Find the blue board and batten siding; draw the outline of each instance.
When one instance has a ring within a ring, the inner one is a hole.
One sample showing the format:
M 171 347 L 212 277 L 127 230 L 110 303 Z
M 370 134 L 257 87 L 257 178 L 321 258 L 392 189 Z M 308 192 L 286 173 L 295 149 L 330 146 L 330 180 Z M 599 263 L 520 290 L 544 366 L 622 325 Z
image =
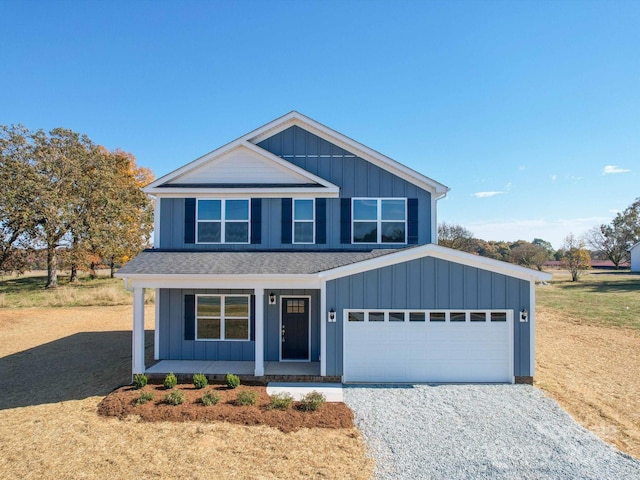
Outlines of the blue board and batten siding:
M 336 323 L 327 323 L 327 375 L 343 375 L 343 320 L 341 312 L 345 309 L 439 309 L 445 310 L 458 309 L 464 310 L 475 309 L 483 310 L 504 309 L 514 310 L 514 375 L 519 376 L 530 376 L 530 323 L 519 323 L 518 312 L 524 308 L 530 311 L 529 282 L 515 278 L 448 261 L 427 257 L 341 278 L 327 282 L 326 287 L 327 309 L 334 308 L 338 313 Z
M 255 307 L 253 290 L 189 289 L 160 289 L 158 298 L 159 312 L 159 328 L 160 334 L 159 357 L 163 360 L 200 360 L 223 361 L 253 361 L 255 357 Z M 185 304 L 188 297 L 197 294 L 251 294 L 250 341 L 198 341 L 185 338 L 190 336 L 184 332 L 191 327 L 185 325 L 189 315 L 188 308 Z M 280 344 L 280 296 L 309 296 L 311 313 L 311 361 L 318 361 L 320 352 L 319 297 L 319 290 L 271 290 L 276 296 L 276 305 L 268 305 L 268 301 L 265 297 L 264 313 L 265 325 L 265 361 L 278 361 Z
M 340 187 L 340 198 L 326 198 L 326 242 L 312 245 L 283 243 L 282 233 L 283 217 L 283 204 L 281 198 L 263 198 L 260 207 L 261 214 L 260 225 L 261 238 L 259 243 L 245 244 L 198 244 L 185 242 L 185 198 L 161 198 L 160 215 L 160 248 L 164 249 L 239 250 L 282 249 L 310 250 L 325 249 L 342 249 L 384 248 L 390 245 L 343 243 L 341 236 L 341 221 L 345 219 L 341 209 L 341 200 L 357 197 L 395 197 L 415 199 L 416 206 L 417 238 L 408 238 L 408 243 L 426 244 L 431 242 L 431 197 L 430 193 L 361 158 L 354 155 L 298 127 L 292 127 L 258 144 L 259 146 L 308 171 Z M 408 225 L 409 236 L 414 225 Z

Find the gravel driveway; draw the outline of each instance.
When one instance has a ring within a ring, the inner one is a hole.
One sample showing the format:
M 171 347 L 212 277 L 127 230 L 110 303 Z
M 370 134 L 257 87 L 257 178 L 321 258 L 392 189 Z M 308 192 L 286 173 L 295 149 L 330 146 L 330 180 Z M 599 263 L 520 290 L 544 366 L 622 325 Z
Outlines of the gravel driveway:
M 354 412 L 357 424 L 364 436 L 370 452 L 376 462 L 375 479 L 478 478 L 539 479 L 640 479 L 640 462 L 610 446 L 579 425 L 552 400 L 548 398 L 537 388 L 524 385 L 441 385 L 383 386 L 347 386 L 344 391 L 345 401 Z

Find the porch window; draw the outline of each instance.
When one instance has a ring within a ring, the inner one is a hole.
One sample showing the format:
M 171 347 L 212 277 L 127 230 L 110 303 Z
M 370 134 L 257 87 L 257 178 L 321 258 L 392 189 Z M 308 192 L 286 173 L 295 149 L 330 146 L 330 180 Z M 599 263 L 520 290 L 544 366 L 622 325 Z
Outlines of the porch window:
M 407 223 L 407 198 L 353 198 L 352 203 L 352 243 L 406 243 Z
M 196 235 L 197 243 L 249 243 L 250 219 L 249 199 L 198 199 L 196 216 L 197 220 L 197 231 Z
M 196 340 L 249 340 L 249 295 L 196 295 Z
M 314 199 L 293 199 L 293 243 L 311 244 L 315 243 L 315 212 Z

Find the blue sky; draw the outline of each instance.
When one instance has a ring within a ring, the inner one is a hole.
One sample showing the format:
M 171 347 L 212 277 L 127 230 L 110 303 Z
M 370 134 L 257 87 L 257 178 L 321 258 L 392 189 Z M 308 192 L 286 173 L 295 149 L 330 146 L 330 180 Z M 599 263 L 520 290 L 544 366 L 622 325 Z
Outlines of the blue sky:
M 62 126 L 84 133 L 109 148 L 121 148 L 135 154 L 139 163 L 162 175 L 294 109 L 451 187 L 451 192 L 439 204 L 439 220 L 464 225 L 478 237 L 490 240 L 547 239 L 558 249 L 567 233 L 581 234 L 591 227 L 609 221 L 640 194 L 640 1 L 471 1 L 306 1 L 216 2 L 18 1 L 0 0 L 0 124 L 21 123 L 32 129 Z

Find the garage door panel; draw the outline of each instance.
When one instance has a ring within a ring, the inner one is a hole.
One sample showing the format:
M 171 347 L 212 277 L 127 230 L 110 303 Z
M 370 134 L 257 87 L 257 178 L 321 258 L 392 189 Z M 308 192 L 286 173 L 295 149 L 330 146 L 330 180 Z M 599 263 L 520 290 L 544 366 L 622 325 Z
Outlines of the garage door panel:
M 507 322 L 367 322 L 345 322 L 344 380 L 348 382 L 512 382 L 512 314 Z

